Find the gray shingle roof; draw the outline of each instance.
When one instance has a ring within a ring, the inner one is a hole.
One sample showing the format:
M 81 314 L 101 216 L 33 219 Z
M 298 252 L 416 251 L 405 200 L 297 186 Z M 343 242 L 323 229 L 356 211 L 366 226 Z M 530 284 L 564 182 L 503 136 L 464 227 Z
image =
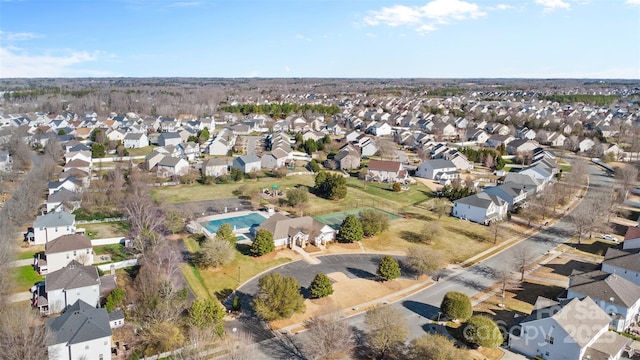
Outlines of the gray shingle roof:
M 83 249 L 92 248 L 91 240 L 87 237 L 83 235 L 77 234 L 66 234 L 68 235 L 63 235 L 45 244 L 45 253 L 50 254 Z
M 105 309 L 101 308 L 99 309 L 92 306 L 81 300 L 79 300 L 71 306 L 60 316 L 52 319 L 48 319 L 46 323 L 53 335 L 51 340 L 51 344 L 76 344 L 111 336 L 112 332 L 109 323 L 109 316 Z
M 607 264 L 640 273 L 640 255 L 637 251 L 631 252 L 620 250 L 613 248 L 609 248 L 606 253 L 604 258 L 603 264 Z
M 459 203 L 476 207 L 487 209 L 492 202 L 499 206 L 504 205 L 505 201 L 498 197 L 494 195 L 489 194 L 482 192 L 476 194 L 465 197 L 454 201 L 454 203 Z
M 424 163 L 428 164 L 431 168 L 435 169 L 450 168 L 454 168 L 456 167 L 454 163 L 452 161 L 443 159 L 436 159 L 432 160 L 426 160 Z
M 571 278 L 571 285 L 568 289 L 581 294 L 599 300 L 618 305 L 622 305 L 627 308 L 632 307 L 640 298 L 640 287 L 629 281 L 619 276 L 597 270 L 590 272 L 575 274 Z
M 85 266 L 73 259 L 68 265 L 56 271 L 47 274 L 45 284 L 47 291 L 62 289 L 73 289 L 96 285 L 100 285 L 99 275 L 96 267 L 92 266 Z
M 64 212 L 55 212 L 44 215 L 38 216 L 34 222 L 34 228 L 49 227 L 59 227 L 70 226 L 75 223 L 75 215 Z

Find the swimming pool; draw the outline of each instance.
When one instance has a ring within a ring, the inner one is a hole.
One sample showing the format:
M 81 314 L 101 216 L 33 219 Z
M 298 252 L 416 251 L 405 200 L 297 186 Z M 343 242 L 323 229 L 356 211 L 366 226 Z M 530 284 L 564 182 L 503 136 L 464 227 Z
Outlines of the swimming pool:
M 245 215 L 238 216 L 221 219 L 212 220 L 202 223 L 203 227 L 210 233 L 216 233 L 219 227 L 224 223 L 228 223 L 232 226 L 234 230 L 245 229 L 258 225 L 265 221 L 266 217 L 258 213 L 253 212 Z

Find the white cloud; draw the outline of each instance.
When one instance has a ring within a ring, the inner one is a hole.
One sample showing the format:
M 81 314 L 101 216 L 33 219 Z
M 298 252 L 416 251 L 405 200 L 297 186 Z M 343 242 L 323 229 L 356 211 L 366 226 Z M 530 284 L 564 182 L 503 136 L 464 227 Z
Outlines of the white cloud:
M 311 41 L 311 39 L 301 34 L 296 34 L 295 37 L 297 40 L 310 41 Z
M 384 25 L 393 27 L 406 26 L 413 28 L 419 33 L 424 34 L 436 30 L 436 24 L 446 24 L 456 21 L 471 19 L 476 19 L 487 15 L 483 10 L 476 4 L 460 0 L 434 0 L 422 6 L 414 6 L 396 5 L 389 7 L 384 7 L 379 10 L 370 11 L 368 16 L 364 17 L 364 23 L 371 26 Z
M 626 3 L 628 5 L 640 5 L 640 0 L 626 0 L 625 4 Z
M 543 6 L 545 12 L 548 12 L 553 11 L 557 9 L 561 9 L 570 10 L 571 7 L 570 4 L 562 0 L 535 0 L 535 3 L 539 5 Z
M 514 7 L 510 5 L 504 4 L 499 4 L 494 8 L 497 10 L 506 10 L 513 9 Z
M 0 58 L 2 58 L 2 62 L 0 62 L 0 77 L 4 78 L 25 77 L 71 77 L 94 76 L 116 76 L 107 72 L 76 68 L 77 65 L 92 62 L 100 59 L 104 54 L 100 52 L 77 51 L 67 50 L 61 55 L 53 55 L 49 54 L 39 55 L 32 55 L 15 48 L 8 49 L 4 47 L 0 49 Z
M 41 36 L 33 33 L 27 32 L 9 32 L 1 31 L 0 29 L 0 40 L 8 42 L 15 42 L 24 41 L 41 37 Z

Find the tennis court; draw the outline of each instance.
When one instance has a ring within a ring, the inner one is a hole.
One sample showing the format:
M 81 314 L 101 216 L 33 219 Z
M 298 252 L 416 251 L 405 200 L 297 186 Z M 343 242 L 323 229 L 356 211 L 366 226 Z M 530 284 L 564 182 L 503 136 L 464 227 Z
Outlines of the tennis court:
M 361 208 L 344 211 L 341 212 L 331 213 L 315 216 L 314 219 L 331 227 L 336 230 L 338 230 L 342 222 L 346 217 L 348 215 L 354 215 L 357 217 L 359 213 L 365 210 L 374 210 L 384 214 L 391 220 L 399 219 L 400 217 L 392 213 L 373 207 L 364 207 L 366 208 Z

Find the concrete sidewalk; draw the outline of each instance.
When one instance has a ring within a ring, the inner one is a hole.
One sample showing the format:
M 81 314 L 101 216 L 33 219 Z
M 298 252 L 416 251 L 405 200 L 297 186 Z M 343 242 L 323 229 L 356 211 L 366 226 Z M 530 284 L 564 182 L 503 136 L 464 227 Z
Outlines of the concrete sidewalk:
M 29 259 L 25 259 L 13 261 L 9 264 L 11 268 L 12 267 L 20 267 L 29 265 L 33 265 L 34 261 L 33 257 Z

